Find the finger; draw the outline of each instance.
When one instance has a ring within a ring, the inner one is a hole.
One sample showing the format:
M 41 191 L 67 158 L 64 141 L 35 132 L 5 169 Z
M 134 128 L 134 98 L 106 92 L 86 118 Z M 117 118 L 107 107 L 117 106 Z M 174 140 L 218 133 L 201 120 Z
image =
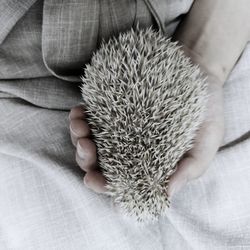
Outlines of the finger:
M 84 119 L 85 117 L 85 110 L 83 105 L 78 105 L 74 107 L 73 107 L 70 112 L 69 115 L 69 120 L 76 119 Z
M 87 172 L 84 178 L 84 183 L 86 186 L 87 187 L 98 193 L 103 193 L 107 192 L 106 184 L 106 180 L 104 176 L 103 176 L 101 172 L 97 171 L 90 171 L 88 172 Z
M 76 160 L 77 164 L 85 171 L 88 171 L 96 168 L 97 156 L 96 148 L 95 143 L 91 140 L 87 138 L 80 138 L 77 143 Z
M 80 157 L 76 151 L 75 158 L 76 162 L 81 169 L 87 172 L 93 170 L 97 170 L 97 161 L 92 160 L 91 164 L 88 160 L 80 158 Z
M 170 198 L 176 193 L 180 191 L 186 184 L 189 180 L 190 177 L 189 176 L 191 170 L 191 173 L 194 168 L 196 172 L 198 168 L 199 170 L 199 166 L 197 166 L 197 161 L 195 160 L 191 157 L 186 157 L 180 162 L 175 173 L 172 175 L 170 179 L 167 193 Z
M 78 138 L 87 137 L 90 135 L 90 129 L 86 121 L 79 119 L 73 119 L 75 120 L 71 120 L 70 125 L 70 133 L 72 142 L 75 147 L 77 143 Z

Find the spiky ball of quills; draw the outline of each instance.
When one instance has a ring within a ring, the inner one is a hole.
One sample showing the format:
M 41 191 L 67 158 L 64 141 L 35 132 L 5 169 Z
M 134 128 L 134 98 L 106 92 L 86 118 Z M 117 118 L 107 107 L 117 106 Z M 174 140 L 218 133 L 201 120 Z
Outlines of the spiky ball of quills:
M 97 149 L 99 166 L 107 180 L 107 187 L 115 202 L 128 215 L 134 217 L 139 221 L 153 221 L 166 213 L 169 202 L 167 191 L 170 176 L 175 172 L 177 163 L 186 152 L 192 147 L 196 133 L 203 120 L 206 100 L 206 85 L 205 80 L 198 66 L 192 64 L 191 60 L 185 56 L 179 45 L 163 35 L 160 31 L 156 31 L 151 28 L 141 29 L 137 28 L 119 34 L 118 38 L 112 37 L 107 43 L 103 42 L 98 50 L 93 54 L 90 64 L 86 65 L 85 74 L 82 78 L 83 82 L 81 89 L 83 100 L 87 115 L 87 121 L 90 126 Z

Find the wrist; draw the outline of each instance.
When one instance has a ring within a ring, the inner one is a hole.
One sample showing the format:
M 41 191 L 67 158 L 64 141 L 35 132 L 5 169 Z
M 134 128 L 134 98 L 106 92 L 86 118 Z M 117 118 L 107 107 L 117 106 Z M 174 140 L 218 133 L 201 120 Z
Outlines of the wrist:
M 224 82 L 223 77 L 221 77 L 213 72 L 211 68 L 206 64 L 200 55 L 193 50 L 188 47 L 183 43 L 180 40 L 179 43 L 181 46 L 181 48 L 185 54 L 185 55 L 189 57 L 194 64 L 198 65 L 201 71 L 206 78 L 208 83 L 216 86 L 222 88 L 224 84 L 225 80 Z
M 250 37 L 250 24 L 249 20 L 250 14 L 250 1 L 246 0 L 239 0 L 236 5 L 234 0 L 230 0 L 226 1 L 222 0 L 209 1 L 205 0 L 195 0 L 190 10 L 178 26 L 173 35 L 173 40 L 177 40 L 184 45 L 184 49 L 194 62 L 199 65 L 208 76 L 212 78 L 217 78 L 217 83 L 223 85 L 242 53 Z

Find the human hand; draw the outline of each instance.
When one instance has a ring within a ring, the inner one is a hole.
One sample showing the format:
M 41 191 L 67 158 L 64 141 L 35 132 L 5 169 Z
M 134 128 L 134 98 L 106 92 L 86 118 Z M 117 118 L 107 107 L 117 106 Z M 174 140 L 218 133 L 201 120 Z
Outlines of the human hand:
M 188 182 L 200 176 L 205 172 L 216 153 L 221 143 L 223 137 L 224 131 L 223 104 L 223 86 L 214 80 L 208 83 L 208 94 L 209 96 L 207 104 L 207 108 L 204 121 L 196 137 L 194 146 L 190 151 L 186 153 L 183 159 L 178 164 L 176 172 L 171 176 L 168 191 L 168 195 L 170 198 Z M 97 158 L 96 147 L 94 143 L 90 138 L 90 129 L 85 119 L 84 110 L 83 106 L 77 106 L 72 108 L 69 116 L 70 122 L 71 139 L 74 146 L 76 146 L 76 162 L 86 173 L 84 180 L 85 185 L 96 192 L 101 193 L 106 191 L 105 184 L 106 182 L 97 165 Z
M 223 138 L 224 132 L 224 125 L 223 102 L 223 88 L 221 83 L 220 83 L 212 77 L 208 78 L 208 95 L 207 108 L 204 121 L 201 126 L 195 139 L 194 145 L 190 151 L 186 153 L 182 160 L 177 164 L 177 169 L 175 173 L 171 176 L 168 189 L 168 195 L 170 198 L 184 186 L 188 182 L 199 177 L 206 171 L 218 150 Z
M 99 193 L 105 191 L 105 179 L 99 170 L 97 164 L 97 154 L 96 147 L 95 143 L 91 140 L 90 135 L 91 137 L 91 132 L 89 127 L 85 118 L 84 107 L 81 105 L 72 108 L 69 115 L 70 125 L 70 132 L 72 144 L 76 147 L 75 159 L 80 168 L 86 172 L 84 178 L 84 182 L 86 186 L 90 188 L 94 191 Z

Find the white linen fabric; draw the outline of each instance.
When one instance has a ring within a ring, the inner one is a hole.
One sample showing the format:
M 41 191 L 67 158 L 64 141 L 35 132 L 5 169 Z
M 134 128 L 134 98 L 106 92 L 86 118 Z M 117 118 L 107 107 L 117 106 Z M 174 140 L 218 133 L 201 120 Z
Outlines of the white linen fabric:
M 83 174 L 74 162 L 74 152 L 69 139 L 68 122 L 67 118 L 68 112 L 37 107 L 29 103 L 16 98 L 1 98 L 0 112 L 1 116 L 0 123 L 0 164 L 1 168 L 0 181 L 0 249 L 84 249 L 88 250 L 111 249 L 141 249 L 145 250 L 180 249 L 250 249 L 250 156 L 250 105 L 249 101 L 250 87 L 250 45 L 248 45 L 238 64 L 225 85 L 225 108 L 226 132 L 224 141 L 225 147 L 218 153 L 207 172 L 197 180 L 191 182 L 174 197 L 167 219 L 163 218 L 156 224 L 139 228 L 131 224 L 126 223 L 115 211 L 108 197 L 96 194 L 86 188 L 82 181 Z M 53 96 L 53 88 L 50 95 Z
M 41 78 L 32 79 L 29 74 L 25 79 L 19 79 L 20 75 L 33 72 L 26 67 L 16 72 L 16 79 L 5 79 L 0 82 L 0 217 L 0 250 L 45 250 L 49 249 L 64 250 L 143 250 L 224 249 L 250 249 L 250 98 L 250 43 L 224 86 L 226 131 L 223 144 L 207 172 L 200 178 L 191 182 L 174 197 L 167 218 L 161 218 L 158 223 L 139 227 L 126 221 L 117 213 L 109 197 L 96 194 L 85 187 L 82 180 L 84 174 L 74 161 L 74 149 L 70 141 L 68 125 L 68 109 L 81 101 L 79 86 L 51 76 L 47 68 L 39 64 L 39 59 L 33 62 L 33 70 L 40 73 Z M 27 35 L 39 42 L 39 37 L 27 31 Z M 39 51 L 39 44 L 32 52 Z M 5 76 L 11 73 L 1 71 Z M 38 35 L 40 26 L 36 26 Z

